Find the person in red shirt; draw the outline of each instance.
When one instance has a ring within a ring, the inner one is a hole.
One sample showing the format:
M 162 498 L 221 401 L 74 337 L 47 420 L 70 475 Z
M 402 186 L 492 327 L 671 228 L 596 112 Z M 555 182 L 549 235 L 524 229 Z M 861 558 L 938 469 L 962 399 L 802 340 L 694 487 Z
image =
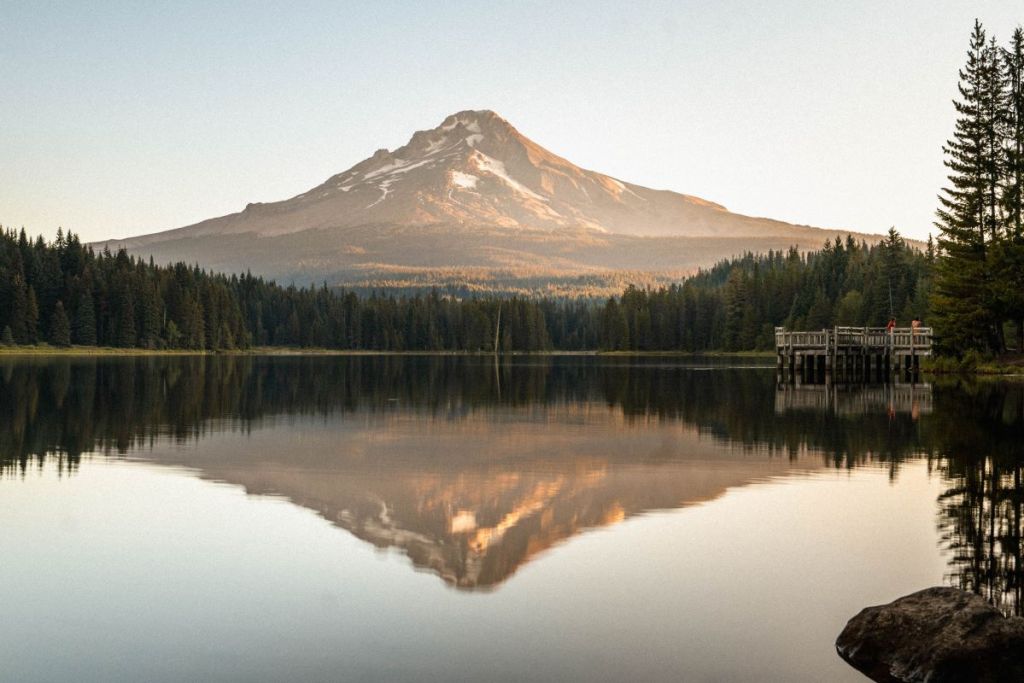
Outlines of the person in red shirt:
M 886 327 L 887 332 L 892 334 L 896 326 L 896 322 L 895 318 L 890 318 L 888 323 Z

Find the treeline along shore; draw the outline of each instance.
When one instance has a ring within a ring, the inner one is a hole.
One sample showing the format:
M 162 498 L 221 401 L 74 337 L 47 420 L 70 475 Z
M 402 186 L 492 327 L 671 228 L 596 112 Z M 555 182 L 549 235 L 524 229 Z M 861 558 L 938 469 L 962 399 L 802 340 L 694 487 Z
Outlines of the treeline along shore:
M 231 350 L 257 346 L 379 351 L 525 351 L 735 351 L 771 349 L 775 325 L 819 329 L 833 324 L 882 325 L 893 310 L 907 320 L 926 314 L 934 252 L 911 249 L 895 230 L 877 246 L 839 238 L 813 253 L 773 252 L 728 259 L 675 285 L 654 290 L 631 288 L 610 299 L 453 298 L 440 292 L 401 298 L 383 293 L 361 297 L 341 289 L 285 287 L 255 276 L 217 274 L 181 263 L 164 267 L 132 257 L 122 251 L 97 253 L 72 234 L 58 233 L 55 240 L 29 239 L 24 231 L 5 230 L 0 237 L 0 343 L 6 345 L 97 346 L 152 349 Z

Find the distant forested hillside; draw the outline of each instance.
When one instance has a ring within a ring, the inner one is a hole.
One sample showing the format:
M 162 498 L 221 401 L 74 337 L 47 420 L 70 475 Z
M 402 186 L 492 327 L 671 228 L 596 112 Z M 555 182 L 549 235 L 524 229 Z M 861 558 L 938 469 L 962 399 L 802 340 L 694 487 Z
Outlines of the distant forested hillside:
M 933 254 L 909 248 L 895 230 L 877 246 L 838 237 L 816 252 L 801 255 L 797 250 L 745 256 L 723 262 L 676 285 L 657 289 L 628 288 L 621 296 L 606 299 L 452 298 L 435 293 L 401 298 L 384 292 L 365 296 L 333 289 L 284 287 L 258 277 L 214 274 L 185 264 L 162 267 L 130 257 L 124 251 L 95 253 L 74 235 L 58 232 L 55 241 L 29 240 L 25 232 L 5 231 L 0 236 L 0 343 L 10 345 L 48 344 L 160 349 L 228 350 L 262 346 L 316 347 L 357 350 L 420 351 L 485 351 L 497 348 L 503 351 L 570 350 L 746 350 L 770 348 L 774 325 L 816 329 L 834 324 L 881 325 L 892 314 L 905 322 L 926 314 Z

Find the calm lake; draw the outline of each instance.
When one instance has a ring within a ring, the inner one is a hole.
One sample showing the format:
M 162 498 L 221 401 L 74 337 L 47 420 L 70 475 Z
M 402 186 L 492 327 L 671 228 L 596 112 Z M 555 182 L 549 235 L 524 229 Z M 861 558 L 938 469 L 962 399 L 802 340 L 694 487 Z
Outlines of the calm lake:
M 15 681 L 164 681 L 515 680 L 864 681 L 836 656 L 833 642 L 847 620 L 861 609 L 931 585 L 948 584 L 982 592 L 1009 613 L 1021 612 L 1024 385 L 966 381 L 848 387 L 781 384 L 763 360 L 604 357 L 308 357 L 0 358 L 0 679 Z

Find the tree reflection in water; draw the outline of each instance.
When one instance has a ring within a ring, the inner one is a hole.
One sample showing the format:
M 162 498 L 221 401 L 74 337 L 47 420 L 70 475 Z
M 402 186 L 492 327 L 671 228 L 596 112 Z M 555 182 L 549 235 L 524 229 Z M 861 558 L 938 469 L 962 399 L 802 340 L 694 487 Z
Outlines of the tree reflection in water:
M 201 438 L 208 430 L 249 429 L 262 418 L 278 415 L 342 416 L 352 412 L 401 409 L 448 420 L 477 411 L 599 401 L 622 414 L 627 423 L 655 419 L 691 424 L 715 439 L 794 458 L 802 451 L 819 453 L 836 466 L 851 466 L 870 460 L 897 463 L 926 449 L 919 422 L 909 412 L 890 415 L 875 411 L 778 410 L 774 376 L 766 369 L 729 366 L 722 358 L 710 362 L 721 365 L 713 372 L 692 363 L 650 358 L 517 358 L 494 365 L 489 358 L 443 356 L 283 357 L 221 356 L 150 357 L 114 358 L 2 359 L 0 366 L 0 462 L 6 468 L 21 468 L 50 454 L 63 455 L 71 468 L 85 452 L 124 453 L 162 437 L 182 442 Z
M 996 382 L 854 387 L 777 384 L 771 369 L 731 367 L 728 360 L 711 361 L 713 370 L 692 361 L 652 358 L 520 357 L 494 362 L 491 358 L 439 356 L 300 357 L 198 356 L 109 358 L 7 359 L 0 361 L 0 474 L 17 477 L 52 457 L 63 471 L 74 471 L 87 453 L 114 455 L 144 451 L 159 443 L 197 442 L 223 432 L 247 432 L 278 416 L 309 416 L 345 422 L 355 415 L 411 416 L 420 422 L 459 426 L 502 416 L 561 410 L 559 420 L 596 404 L 626 426 L 679 425 L 758 460 L 811 461 L 823 466 L 849 468 L 880 462 L 896 477 L 902 462 L 923 457 L 950 485 L 938 502 L 938 523 L 944 544 L 951 550 L 949 583 L 983 594 L 1008 613 L 1021 613 L 1021 537 L 1024 386 Z M 372 543 L 390 545 L 399 537 L 420 539 L 403 548 L 415 561 L 458 585 L 500 582 L 538 550 L 578 532 L 581 526 L 607 524 L 643 510 L 678 506 L 686 473 L 654 468 L 669 455 L 653 449 L 587 459 L 567 452 L 562 463 L 552 456 L 542 463 L 458 461 L 445 470 L 417 466 L 416 477 L 405 471 L 384 483 L 363 478 L 351 463 L 332 463 L 336 477 L 305 484 L 301 502 Z M 386 515 L 407 515 L 391 528 L 380 527 L 379 504 L 358 497 L 361 485 L 390 500 Z M 475 501 L 476 518 L 439 503 L 460 498 Z M 242 467 L 223 467 L 240 485 L 259 490 Z M 488 547 L 497 532 L 506 534 L 500 554 Z M 409 496 L 434 495 L 433 507 Z M 621 468 L 629 463 L 653 466 L 645 470 Z
M 938 461 L 941 472 L 949 480 L 949 487 L 940 497 L 939 526 L 944 541 L 952 553 L 949 579 L 951 584 L 983 595 L 1007 614 L 1022 614 L 1022 563 L 1021 536 L 1024 453 L 1024 386 L 988 383 L 978 385 L 955 383 L 937 397 L 938 406 L 947 418 L 935 425 Z

